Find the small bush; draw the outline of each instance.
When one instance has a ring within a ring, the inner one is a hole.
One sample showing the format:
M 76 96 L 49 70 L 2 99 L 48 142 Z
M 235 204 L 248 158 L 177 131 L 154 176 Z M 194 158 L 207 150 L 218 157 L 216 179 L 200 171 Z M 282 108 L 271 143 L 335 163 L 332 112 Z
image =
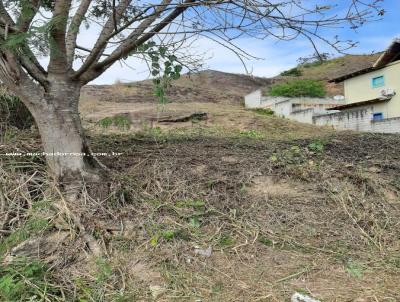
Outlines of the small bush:
M 0 267 L 0 301 L 61 301 L 61 295 L 57 288 L 52 285 L 50 273 L 44 264 L 36 260 L 25 260 L 21 259 L 8 265 L 4 265 Z
M 122 115 L 117 115 L 113 117 L 106 117 L 100 120 L 97 124 L 103 128 L 109 128 L 110 126 L 114 126 L 120 129 L 121 130 L 126 130 L 130 129 L 131 125 L 131 121 L 129 118 L 129 117 Z
M 258 114 L 263 115 L 270 116 L 274 115 L 274 111 L 269 108 L 255 108 L 257 109 L 253 109 L 251 110 Z
M 294 80 L 296 81 L 291 81 L 284 84 L 279 84 L 275 85 L 270 89 L 269 94 L 272 96 L 299 97 L 324 97 L 326 94 L 326 90 L 324 85 L 322 81 L 308 80 Z
M 281 72 L 283 73 L 279 74 L 282 76 L 291 76 L 298 77 L 302 75 L 302 71 L 296 67 L 291 69 Z
M 318 153 L 322 153 L 324 150 L 324 142 L 320 140 L 315 140 L 309 144 L 308 147 L 309 150 Z

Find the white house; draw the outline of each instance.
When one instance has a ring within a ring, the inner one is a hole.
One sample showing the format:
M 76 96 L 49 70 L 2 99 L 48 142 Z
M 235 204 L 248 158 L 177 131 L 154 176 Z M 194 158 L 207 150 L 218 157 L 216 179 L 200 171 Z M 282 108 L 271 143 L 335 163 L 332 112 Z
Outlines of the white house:
M 261 89 L 259 89 L 245 96 L 245 107 L 250 109 L 255 108 L 268 108 L 274 111 L 277 116 L 283 117 L 305 123 L 313 123 L 313 117 L 317 115 L 328 113 L 328 109 L 344 104 L 343 100 L 339 98 L 323 98 L 301 97 L 294 98 L 288 97 L 284 97 L 264 96 Z

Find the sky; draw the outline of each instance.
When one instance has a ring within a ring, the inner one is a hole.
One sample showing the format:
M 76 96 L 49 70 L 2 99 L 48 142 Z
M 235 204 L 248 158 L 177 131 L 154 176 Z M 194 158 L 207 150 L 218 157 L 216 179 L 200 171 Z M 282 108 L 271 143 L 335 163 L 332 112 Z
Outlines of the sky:
M 246 69 L 234 53 L 220 45 L 205 38 L 196 40 L 192 47 L 193 52 L 205 54 L 204 69 L 210 69 L 235 73 L 250 73 L 255 76 L 267 77 L 274 76 L 285 70 L 289 69 L 297 65 L 298 58 L 311 55 L 314 51 L 310 43 L 304 39 L 298 39 L 290 42 L 278 41 L 272 38 L 261 40 L 250 38 L 243 38 L 236 40 L 236 44 L 247 51 L 253 56 L 257 58 L 245 62 Z M 400 1 L 396 0 L 383 0 L 381 4 L 386 12 L 381 20 L 368 23 L 362 27 L 356 30 L 351 30 L 347 28 L 338 28 L 334 30 L 328 30 L 324 33 L 327 37 L 337 35 L 342 39 L 349 39 L 359 42 L 358 46 L 346 52 L 356 54 L 366 54 L 384 50 L 394 38 L 400 37 L 400 24 L 398 14 L 400 10 Z M 142 62 L 132 60 L 128 62 L 129 67 L 117 63 L 92 83 L 97 84 L 111 84 L 117 81 L 128 82 L 147 79 L 149 75 L 146 65 Z M 339 55 L 333 49 L 329 49 L 326 44 L 320 42 L 317 46 L 321 51 Z M 85 45 L 85 41 L 90 41 L 92 37 L 90 31 L 80 37 L 80 43 Z M 329 4 L 335 1 L 328 1 Z

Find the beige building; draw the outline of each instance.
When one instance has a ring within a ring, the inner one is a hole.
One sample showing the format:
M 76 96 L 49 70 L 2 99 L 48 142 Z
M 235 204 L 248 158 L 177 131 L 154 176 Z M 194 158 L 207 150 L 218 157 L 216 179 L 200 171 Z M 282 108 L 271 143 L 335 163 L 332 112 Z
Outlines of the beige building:
M 385 132 L 391 133 L 396 132 L 400 132 L 400 39 L 396 39 L 371 67 L 336 78 L 331 81 L 337 83 L 344 82 L 345 104 L 334 107 L 329 109 L 336 110 L 340 110 L 340 112 L 320 115 L 313 118 L 313 123 L 320 125 L 331 125 L 338 129 L 348 129 L 362 131 Z

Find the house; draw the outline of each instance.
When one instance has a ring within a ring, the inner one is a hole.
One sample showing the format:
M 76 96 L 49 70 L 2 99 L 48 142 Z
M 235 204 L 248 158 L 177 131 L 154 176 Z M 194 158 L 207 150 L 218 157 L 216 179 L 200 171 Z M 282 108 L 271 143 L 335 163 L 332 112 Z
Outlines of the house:
M 344 100 L 336 97 L 323 98 L 305 97 L 279 97 L 263 95 L 263 91 L 259 89 L 245 96 L 245 107 L 250 109 L 255 108 L 268 108 L 274 111 L 277 116 L 283 117 L 305 123 L 313 123 L 313 117 L 319 115 L 328 113 L 328 109 L 335 107 L 339 105 L 344 105 Z
M 344 129 L 387 133 L 400 133 L 400 93 L 395 93 L 400 91 L 400 39 L 396 39 L 372 66 L 331 80 L 331 82 L 337 83 L 344 82 L 345 104 L 328 108 L 334 112 L 317 115 L 313 117 L 313 123 L 317 125 L 330 125 L 337 129 L 344 130 Z

